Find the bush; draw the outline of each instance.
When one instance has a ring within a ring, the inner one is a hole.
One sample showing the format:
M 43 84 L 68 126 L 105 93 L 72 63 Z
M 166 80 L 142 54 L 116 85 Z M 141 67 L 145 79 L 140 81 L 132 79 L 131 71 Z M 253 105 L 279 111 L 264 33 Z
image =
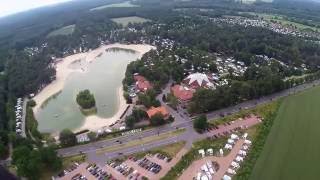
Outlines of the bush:
M 133 128 L 135 123 L 139 122 L 143 119 L 147 117 L 147 113 L 144 110 L 140 109 L 134 108 L 131 115 L 126 117 L 125 120 L 126 126 L 130 128 Z
M 156 114 L 150 118 L 151 125 L 156 126 L 162 125 L 166 123 L 165 122 L 163 115 L 160 113 L 158 113 Z
M 36 102 L 33 100 L 29 100 L 27 104 L 27 105 L 31 107 L 35 107 L 36 106 Z
M 193 124 L 194 128 L 197 132 L 201 132 L 205 130 L 208 126 L 207 118 L 206 115 L 202 115 L 198 117 L 194 120 Z
M 59 136 L 60 144 L 65 147 L 66 146 L 72 146 L 76 144 L 77 143 L 76 136 L 72 131 L 68 129 L 65 129 L 61 131 Z

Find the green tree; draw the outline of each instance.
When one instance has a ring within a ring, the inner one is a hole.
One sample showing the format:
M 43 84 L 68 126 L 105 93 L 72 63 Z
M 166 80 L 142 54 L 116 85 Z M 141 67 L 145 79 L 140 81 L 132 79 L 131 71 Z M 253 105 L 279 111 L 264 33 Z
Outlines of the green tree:
M 93 94 L 91 94 L 89 90 L 83 90 L 85 91 L 80 91 L 78 95 L 77 96 L 76 100 L 77 102 L 81 107 L 81 108 L 85 109 L 89 109 L 94 107 L 95 105 L 95 100 Z
M 207 118 L 206 115 L 202 115 L 200 116 L 194 120 L 193 124 L 194 128 L 197 132 L 201 132 L 205 130 L 208 126 Z
M 62 165 L 62 159 L 59 157 L 58 157 L 57 153 L 53 147 L 49 146 L 50 147 L 43 147 L 39 150 L 42 163 L 43 163 L 45 167 L 54 171 L 61 169 Z
M 61 131 L 60 134 L 59 138 L 60 142 L 61 145 L 64 146 L 72 146 L 76 144 L 77 143 L 76 136 L 72 131 L 68 129 L 65 129 Z
M 35 150 L 31 150 L 29 147 L 25 146 L 20 146 L 16 148 L 15 148 L 13 152 L 12 158 L 12 162 L 17 168 L 17 172 L 19 176 L 23 176 L 28 178 L 29 179 L 33 180 L 34 179 L 38 179 L 39 173 L 40 173 L 41 163 L 41 157 L 39 152 Z
M 158 113 L 154 115 L 150 118 L 151 125 L 156 126 L 162 125 L 166 123 L 165 122 L 163 115 L 160 113 Z
M 5 157 L 7 153 L 7 148 L 4 144 L 4 143 L 0 141 L 0 157 L 1 159 Z
M 127 116 L 125 119 L 126 126 L 130 128 L 133 128 L 135 123 L 136 123 L 136 121 L 135 117 L 131 115 L 132 116 Z
M 29 100 L 28 102 L 28 106 L 33 107 L 37 106 L 36 105 L 36 102 L 33 100 Z

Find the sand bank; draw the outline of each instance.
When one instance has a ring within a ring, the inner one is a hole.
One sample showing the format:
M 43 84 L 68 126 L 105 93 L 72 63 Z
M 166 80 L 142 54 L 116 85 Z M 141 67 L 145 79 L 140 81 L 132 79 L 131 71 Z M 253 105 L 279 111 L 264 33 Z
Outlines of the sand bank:
M 114 48 L 118 48 L 127 49 L 133 50 L 139 53 L 139 59 L 144 54 L 152 49 L 155 49 L 155 47 L 150 45 L 140 44 L 134 45 L 136 44 L 127 45 L 121 44 L 115 43 L 117 44 L 104 45 L 94 50 L 84 53 L 80 53 L 69 56 L 64 58 L 60 61 L 55 64 L 56 72 L 56 80 L 55 80 L 43 89 L 33 98 L 37 104 L 33 109 L 36 116 L 43 103 L 50 97 L 63 89 L 64 86 L 67 79 L 71 73 L 86 73 L 88 68 L 88 64 L 96 59 L 97 57 L 106 52 L 106 49 Z M 83 125 L 79 128 L 77 130 L 87 129 L 92 130 L 96 130 L 102 127 L 107 126 L 113 123 L 119 119 L 121 115 L 125 110 L 127 106 L 123 93 L 122 87 L 120 87 L 118 91 L 119 99 L 119 106 L 118 110 L 113 117 L 109 118 L 101 118 L 97 116 L 88 116 L 85 120 Z M 76 66 L 72 66 L 72 64 L 80 60 L 83 62 Z

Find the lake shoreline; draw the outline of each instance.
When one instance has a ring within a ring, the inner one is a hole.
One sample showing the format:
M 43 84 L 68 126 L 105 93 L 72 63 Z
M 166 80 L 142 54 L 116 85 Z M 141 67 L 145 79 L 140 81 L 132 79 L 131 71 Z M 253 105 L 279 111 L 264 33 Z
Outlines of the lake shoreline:
M 56 72 L 56 79 L 39 92 L 33 99 L 37 105 L 33 109 L 34 113 L 36 117 L 42 105 L 47 99 L 51 97 L 55 94 L 63 89 L 66 81 L 72 73 L 84 73 L 88 72 L 88 65 L 93 61 L 104 53 L 109 49 L 116 48 L 132 50 L 140 54 L 138 55 L 139 60 L 144 54 L 152 49 L 155 49 L 155 47 L 150 45 L 144 44 L 134 44 L 128 45 L 116 43 L 117 44 L 103 45 L 96 49 L 85 53 L 80 53 L 68 56 L 63 58 L 55 64 Z M 75 132 L 81 130 L 87 129 L 93 131 L 97 130 L 110 125 L 114 123 L 119 120 L 121 115 L 127 107 L 126 101 L 123 95 L 123 89 L 121 85 L 118 90 L 118 107 L 116 112 L 113 117 L 107 118 L 103 118 L 93 115 L 86 117 L 81 127 L 73 130 Z M 70 68 L 70 65 L 76 61 L 80 60 L 84 60 L 86 63 L 76 68 Z

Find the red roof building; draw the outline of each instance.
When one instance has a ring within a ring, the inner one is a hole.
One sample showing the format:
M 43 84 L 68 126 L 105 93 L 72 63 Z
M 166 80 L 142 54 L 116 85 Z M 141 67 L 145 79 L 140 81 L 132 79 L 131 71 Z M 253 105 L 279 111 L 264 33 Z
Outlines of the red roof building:
M 155 107 L 151 107 L 147 112 L 149 118 L 150 118 L 156 114 L 160 113 L 160 115 L 161 113 L 166 120 L 169 116 L 169 113 L 165 107 L 163 106 L 161 106 L 156 108 Z
M 189 101 L 191 100 L 193 96 L 194 90 L 187 87 L 186 87 L 179 85 L 173 85 L 175 86 L 171 87 L 171 91 L 174 96 L 180 100 L 178 101 L 184 102 Z
M 146 78 L 140 75 L 136 74 L 134 75 L 134 79 L 136 82 L 136 87 L 139 91 L 143 92 L 147 92 L 146 91 L 153 88 L 151 84 L 147 79 L 146 81 Z

